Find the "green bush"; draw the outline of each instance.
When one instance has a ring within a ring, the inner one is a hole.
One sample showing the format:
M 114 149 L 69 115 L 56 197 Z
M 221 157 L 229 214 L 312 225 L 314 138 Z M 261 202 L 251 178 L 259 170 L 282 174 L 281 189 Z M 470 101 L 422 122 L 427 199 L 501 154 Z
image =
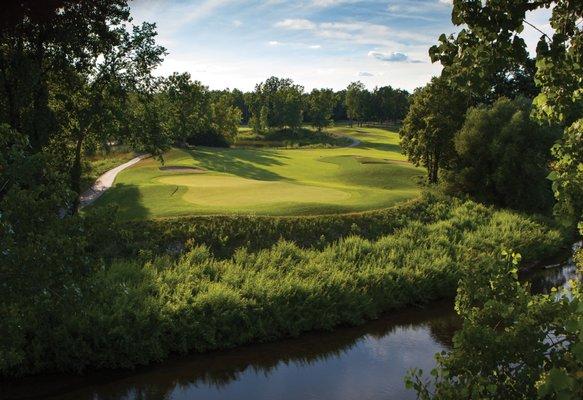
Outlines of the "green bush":
M 196 245 L 179 257 L 162 256 L 143 262 L 136 260 L 119 260 L 103 266 L 90 276 L 77 311 L 66 315 L 46 315 L 44 321 L 58 321 L 55 325 L 40 325 L 33 320 L 17 320 L 18 309 L 4 323 L 13 344 L 0 355 L 0 374 L 9 375 L 58 370 L 81 370 L 88 367 L 99 368 L 131 367 L 162 359 L 172 353 L 199 352 L 291 336 L 314 329 L 331 329 L 340 324 L 357 324 L 397 308 L 454 296 L 462 267 L 477 261 L 494 260 L 504 246 L 519 249 L 528 261 L 548 256 L 564 242 L 561 234 L 541 223 L 514 213 L 499 211 L 474 203 L 451 200 L 415 203 L 420 217 L 392 223 L 392 232 L 372 240 L 348 233 L 352 230 L 361 235 L 375 235 L 381 228 L 369 227 L 357 218 L 342 222 L 344 237 L 316 248 L 303 248 L 298 244 L 283 240 L 260 251 L 240 248 L 227 258 L 217 258 L 206 245 Z M 313 219 L 314 226 L 322 221 Z
M 511 100 L 502 97 L 489 107 L 483 106 L 469 110 L 461 130 L 455 134 L 454 143 L 457 157 L 444 174 L 445 186 L 452 193 L 466 193 L 478 201 L 528 212 L 549 213 L 553 204 L 553 195 L 550 182 L 547 177 L 551 171 L 549 167 L 551 159 L 550 149 L 552 145 L 560 136 L 557 130 L 540 124 L 530 118 L 531 105 L 529 100 L 522 98 Z

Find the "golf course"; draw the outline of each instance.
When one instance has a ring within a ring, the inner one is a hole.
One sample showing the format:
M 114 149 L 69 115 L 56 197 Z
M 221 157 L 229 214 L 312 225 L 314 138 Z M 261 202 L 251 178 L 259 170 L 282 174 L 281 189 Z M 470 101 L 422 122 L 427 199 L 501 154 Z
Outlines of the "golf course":
M 99 207 L 116 204 L 122 219 L 140 219 L 194 215 L 237 214 L 280 215 L 306 215 L 339 213 L 379 209 L 416 196 L 420 193 L 418 177 L 422 175 L 422 170 L 411 165 L 400 151 L 398 133 L 380 128 L 339 126 L 327 130 L 333 134 L 353 138 L 353 146 L 328 148 L 223 148 L 197 147 L 186 149 L 174 148 L 164 154 L 162 162 L 155 158 L 148 158 L 121 172 L 117 177 L 113 186 L 92 207 Z

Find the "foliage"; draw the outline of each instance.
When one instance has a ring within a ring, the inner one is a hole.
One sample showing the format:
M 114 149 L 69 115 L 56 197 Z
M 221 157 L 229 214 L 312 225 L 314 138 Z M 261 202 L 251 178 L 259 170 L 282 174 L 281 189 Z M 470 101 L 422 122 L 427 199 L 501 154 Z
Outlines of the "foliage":
M 556 179 L 554 190 L 558 200 L 557 213 L 572 222 L 577 221 L 583 212 L 580 208 L 581 193 L 577 188 L 583 163 L 572 150 L 571 145 L 579 146 L 581 134 L 581 117 L 583 110 L 583 28 L 580 21 L 583 16 L 583 5 L 580 1 L 568 0 L 545 0 L 489 1 L 485 2 L 454 0 L 452 22 L 457 25 L 465 25 L 456 36 L 441 36 L 438 44 L 430 49 L 432 61 L 440 61 L 444 67 L 443 75 L 454 85 L 471 94 L 475 102 L 491 96 L 498 75 L 512 80 L 522 70 L 529 69 L 528 64 L 532 62 L 529 58 L 525 42 L 520 36 L 524 29 L 539 29 L 525 20 L 527 12 L 552 7 L 550 22 L 553 32 L 550 36 L 542 33 L 537 47 L 535 79 L 540 92 L 534 102 L 536 116 L 549 123 L 562 125 L 566 128 L 564 137 L 555 147 L 553 152 L 556 158 L 555 171 L 551 178 Z
M 386 122 L 391 121 L 395 122 L 404 119 L 409 109 L 409 93 L 400 89 L 395 89 L 390 86 L 384 86 L 382 87 L 377 87 L 373 90 L 371 98 L 371 109 L 370 114 L 372 114 L 373 119 L 375 119 L 379 122 Z
M 557 132 L 530 119 L 531 107 L 529 100 L 519 98 L 513 101 L 503 98 L 498 100 L 490 107 L 485 106 L 471 109 L 468 113 L 462 128 L 455 136 L 454 140 L 456 156 L 456 161 L 443 176 L 450 191 L 468 194 L 479 201 L 519 210 L 534 212 L 547 212 L 551 209 L 553 201 L 549 182 L 546 178 L 549 173 L 550 148 L 558 136 Z
M 354 82 L 349 84 L 347 88 L 345 97 L 346 113 L 352 124 L 352 121 L 356 121 L 360 123 L 360 121 L 364 119 L 365 115 L 366 107 L 366 98 L 365 92 L 366 90 L 364 86 L 361 82 Z
M 228 142 L 232 142 L 238 131 L 238 128 L 241 122 L 242 115 L 239 109 L 231 105 L 231 101 L 229 97 L 225 95 L 223 95 L 211 105 L 211 115 L 212 121 L 211 126 L 213 130 L 223 137 L 227 138 Z
M 453 144 L 453 138 L 455 134 L 461 127 L 466 109 L 466 103 L 465 96 L 458 90 L 452 89 L 448 83 L 442 78 L 433 78 L 431 82 L 423 88 L 417 90 L 412 97 L 411 106 L 400 131 L 401 145 L 409 160 L 418 166 L 422 165 L 428 170 L 428 182 L 437 183 L 440 169 L 450 167 L 456 156 Z
M 583 119 L 580 119 L 566 129 L 561 139 L 552 149 L 553 155 L 556 161 L 553 165 L 553 171 L 550 176 L 553 181 L 553 190 L 557 199 L 557 204 L 555 208 L 559 216 L 569 222 L 583 220 Z
M 432 207 L 433 222 L 411 219 L 399 230 L 373 241 L 353 236 L 331 243 L 319 250 L 302 249 L 293 243 L 282 241 L 269 248 L 255 253 L 243 248 L 236 251 L 231 258 L 218 259 L 204 246 L 194 246 L 177 260 L 164 256 L 146 262 L 119 260 L 92 273 L 88 278 L 88 284 L 79 290 L 76 311 L 65 313 L 48 308 L 41 321 L 60 321 L 55 325 L 43 324 L 32 318 L 20 318 L 21 304 L 3 308 L 3 339 L 8 338 L 1 350 L 0 374 L 15 375 L 42 371 L 79 370 L 89 367 L 104 368 L 129 367 L 162 359 L 172 352 L 204 351 L 229 347 L 253 341 L 272 340 L 316 329 L 330 329 L 339 324 L 356 324 L 390 310 L 453 295 L 462 267 L 474 259 L 491 260 L 505 244 L 523 249 L 530 259 L 539 258 L 554 250 L 562 240 L 560 234 L 536 222 L 508 212 L 499 212 L 471 202 L 457 202 L 455 207 L 445 201 Z
M 249 97 L 250 101 L 249 105 L 251 112 L 253 121 L 252 126 L 256 129 L 262 129 L 255 132 L 260 134 L 267 128 L 277 128 L 281 129 L 288 128 L 294 130 L 300 127 L 303 120 L 303 110 L 302 99 L 303 87 L 299 85 L 294 84 L 291 79 L 283 79 L 275 77 L 270 77 L 266 81 L 256 85 L 254 93 Z
M 550 294 L 532 295 L 527 284 L 520 283 L 517 274 L 521 254 L 503 252 L 504 260 L 496 261 L 478 259 L 476 263 L 466 268 L 459 286 L 456 301 L 456 310 L 463 320 L 463 328 L 454 336 L 454 347 L 452 351 L 437 356 L 438 366 L 432 373 L 433 379 L 424 379 L 420 370 L 413 370 L 406 380 L 408 386 L 415 389 L 420 399 L 458 399 L 477 398 L 500 399 L 580 399 L 583 394 L 583 377 L 580 372 L 583 367 L 583 294 L 579 283 L 574 281 L 568 295 L 554 291 Z
M 313 89 L 308 98 L 309 107 L 309 111 L 308 113 L 313 126 L 319 131 L 331 124 L 331 118 L 334 105 L 334 92 L 330 89 Z
M 186 73 L 179 74 L 175 73 L 164 80 L 163 87 L 163 91 L 160 96 L 164 111 L 164 128 L 166 132 L 175 142 L 184 143 L 190 140 L 196 142 L 196 136 L 211 128 L 209 118 L 211 113 L 210 106 L 210 101 L 207 88 L 197 81 L 193 82 L 191 80 L 190 74 Z
M 433 62 L 440 61 L 444 68 L 442 75 L 454 87 L 465 92 L 470 96 L 471 104 L 490 103 L 500 97 L 533 96 L 537 93 L 534 83 L 534 62 L 529 56 L 525 41 L 520 35 L 524 29 L 524 19 L 527 12 L 550 5 L 551 0 L 535 1 L 529 0 L 475 1 L 453 0 L 452 24 L 462 27 L 456 35 L 447 36 L 443 33 L 439 38 L 439 44 L 430 48 L 429 53 Z
M 163 80 L 163 89 L 157 96 L 159 107 L 163 112 L 163 124 L 166 135 L 179 145 L 187 144 L 226 147 L 233 140 L 242 118 L 240 109 L 233 104 L 234 98 L 230 92 L 220 93 L 212 92 L 198 81 L 192 81 L 189 73 L 175 73 Z
M 125 0 L 105 2 L 97 0 L 83 1 L 64 0 L 55 2 L 9 2 L 0 33 L 0 122 L 5 123 L 28 138 L 30 154 L 50 153 L 48 166 L 66 174 L 69 188 L 78 195 L 69 206 L 72 212 L 76 211 L 80 192 L 84 146 L 94 146 L 94 142 L 131 141 L 158 151 L 164 143 L 158 138 L 145 135 L 131 123 L 126 101 L 131 93 L 146 103 L 155 83 L 150 71 L 161 62 L 165 49 L 155 44 L 155 26 L 147 23 L 137 26 L 130 25 L 129 8 Z
M 477 262 L 475 266 L 467 266 L 457 294 L 456 307 L 464 322 L 462 330 L 456 335 L 452 352 L 438 355 L 438 366 L 432 373 L 433 379 L 424 381 L 420 371 L 411 371 L 406 384 L 415 389 L 420 399 L 453 398 L 580 399 L 583 395 L 583 295 L 580 282 L 572 282 L 569 294 L 554 292 L 550 295 L 534 295 L 518 281 L 517 269 L 520 259 L 519 254 L 506 254 L 505 262 Z M 470 2 L 454 0 L 453 23 L 467 25 L 456 38 L 441 36 L 439 45 L 431 49 L 431 56 L 446 65 L 445 73 L 455 79 L 461 77 L 468 86 L 500 69 L 503 64 L 515 65 L 527 59 L 525 45 L 519 35 L 526 23 L 525 12 L 552 6 L 551 26 L 555 29 L 551 39 L 544 33 L 537 48 L 537 84 L 542 91 L 535 100 L 535 114 L 548 123 L 557 123 L 566 126 L 563 137 L 552 149 L 556 160 L 550 176 L 558 202 L 557 211 L 573 220 L 580 218 L 581 176 L 581 110 L 583 29 L 578 26 L 583 15 L 583 4 L 579 1 L 502 1 Z

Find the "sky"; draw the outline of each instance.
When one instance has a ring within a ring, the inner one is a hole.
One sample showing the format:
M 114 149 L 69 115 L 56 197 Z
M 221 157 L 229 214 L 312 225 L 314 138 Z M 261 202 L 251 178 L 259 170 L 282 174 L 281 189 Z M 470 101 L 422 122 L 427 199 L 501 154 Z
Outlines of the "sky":
M 325 87 L 339 90 L 344 88 L 351 82 L 360 81 L 370 88 L 387 85 L 412 91 L 440 73 L 440 64 L 431 64 L 428 54 L 429 47 L 434 44 L 441 33 L 454 33 L 460 29 L 451 23 L 452 0 L 134 0 L 129 3 L 135 24 L 145 21 L 157 23 L 158 41 L 169 52 L 156 74 L 167 75 L 173 72 L 189 72 L 192 77 L 213 89 L 236 88 L 246 91 L 271 76 L 290 78 L 308 90 Z M 540 29 L 549 28 L 544 13 L 528 16 L 529 22 L 535 22 Z M 539 32 L 525 28 L 524 36 L 530 48 L 534 48 Z

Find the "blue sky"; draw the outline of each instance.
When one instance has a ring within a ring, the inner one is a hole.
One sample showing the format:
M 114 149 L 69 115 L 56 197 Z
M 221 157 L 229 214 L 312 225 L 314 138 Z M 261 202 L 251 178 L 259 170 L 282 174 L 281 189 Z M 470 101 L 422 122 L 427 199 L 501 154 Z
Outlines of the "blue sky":
M 135 22 L 148 21 L 157 23 L 160 43 L 166 47 L 169 53 L 157 73 L 165 75 L 175 71 L 191 73 L 194 79 L 199 80 L 213 89 L 232 88 L 251 90 L 255 84 L 271 76 L 288 77 L 310 90 L 315 87 L 345 88 L 350 82 L 360 80 L 367 86 L 388 85 L 411 90 L 426 83 L 434 75 L 440 74 L 440 66 L 429 62 L 427 51 L 441 33 L 452 33 L 458 29 L 451 24 L 451 0 L 177 0 L 135 0 L 130 3 Z

